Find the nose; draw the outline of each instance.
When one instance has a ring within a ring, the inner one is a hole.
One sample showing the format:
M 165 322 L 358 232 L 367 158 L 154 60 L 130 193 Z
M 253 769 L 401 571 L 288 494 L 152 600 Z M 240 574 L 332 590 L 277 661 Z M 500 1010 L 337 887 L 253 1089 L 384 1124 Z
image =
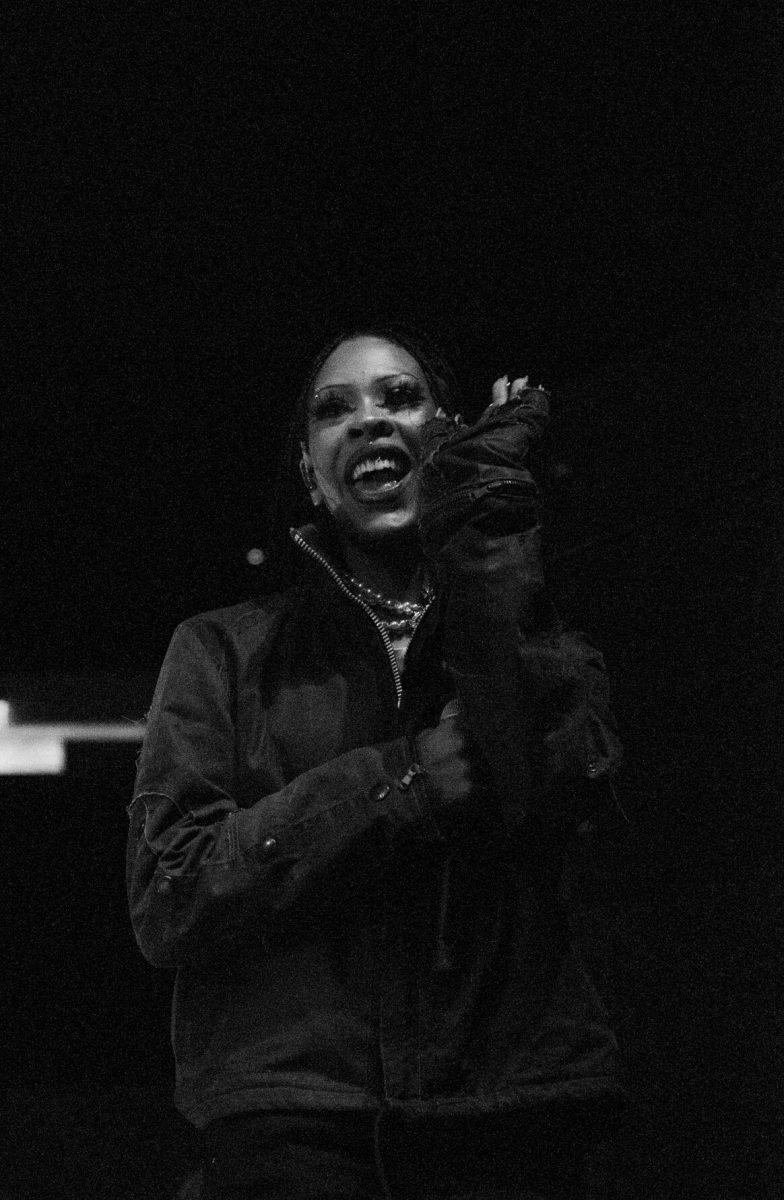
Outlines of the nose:
M 394 433 L 394 426 L 387 412 L 379 406 L 372 396 L 364 395 L 354 411 L 349 430 L 349 435 L 353 438 L 370 437 L 368 438 L 389 436 Z

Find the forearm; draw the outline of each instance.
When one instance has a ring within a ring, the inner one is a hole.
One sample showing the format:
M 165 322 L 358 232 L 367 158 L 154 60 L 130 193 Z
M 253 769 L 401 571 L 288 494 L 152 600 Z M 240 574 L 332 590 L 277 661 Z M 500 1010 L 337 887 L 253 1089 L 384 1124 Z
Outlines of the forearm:
M 531 480 L 521 465 L 525 456 L 518 441 L 520 426 L 497 417 L 493 429 L 494 445 L 488 447 L 481 421 L 473 433 L 464 430 L 448 443 L 443 454 L 436 450 L 434 483 L 442 488 L 444 476 L 460 484 L 457 495 L 438 494 L 423 519 L 425 539 L 438 580 L 443 627 L 443 657 L 461 701 L 465 724 L 482 749 L 503 804 L 513 803 L 519 812 L 562 806 L 571 786 L 609 774 L 621 756 L 610 706 L 603 657 L 579 635 L 564 631 L 545 585 L 535 501 L 525 510 L 526 498 L 531 499 Z M 507 439 L 501 455 L 497 438 Z
M 312 912 L 328 907 L 330 892 L 349 859 L 380 865 L 394 848 L 410 840 L 431 840 L 439 837 L 423 782 L 404 783 L 411 753 L 404 738 L 386 744 L 355 750 L 304 774 L 279 791 L 246 808 L 238 808 L 227 795 L 183 812 L 183 801 L 158 793 L 140 792 L 131 804 L 127 871 L 129 903 L 134 932 L 143 954 L 156 965 L 173 966 L 195 954 L 202 946 L 249 935 L 269 936 L 280 922 L 289 920 L 307 901 Z
M 445 546 L 439 563 L 444 581 L 444 659 L 459 695 L 467 727 L 480 744 L 502 796 L 523 811 L 547 808 L 556 794 L 561 806 L 570 786 L 598 780 L 613 771 L 621 756 L 602 655 L 579 634 L 564 630 L 545 588 L 537 527 L 518 535 L 488 535 L 467 525 Z
M 352 750 L 279 784 L 288 777 L 277 761 L 272 738 L 266 760 L 256 762 L 257 800 L 246 772 L 238 779 L 238 734 L 224 642 L 208 622 L 187 621 L 176 630 L 161 671 L 149 715 L 131 806 L 127 858 L 127 885 L 131 920 L 141 950 L 152 963 L 172 966 L 206 946 L 255 930 L 263 934 L 288 917 L 310 892 L 326 903 L 335 874 L 351 854 L 375 861 L 401 839 L 438 837 L 421 779 L 408 787 L 397 787 L 411 763 L 411 750 L 404 738 Z M 261 726 L 256 737 L 262 745 L 268 736 Z

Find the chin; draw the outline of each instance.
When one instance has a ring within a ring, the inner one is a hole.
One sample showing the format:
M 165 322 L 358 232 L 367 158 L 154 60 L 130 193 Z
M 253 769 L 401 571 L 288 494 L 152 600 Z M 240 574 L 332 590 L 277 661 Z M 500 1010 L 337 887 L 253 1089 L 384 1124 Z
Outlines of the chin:
M 365 547 L 389 545 L 391 547 L 399 543 L 407 543 L 418 536 L 418 523 L 415 515 L 408 515 L 402 520 L 394 514 L 386 514 L 368 522 L 356 523 L 344 517 L 337 522 L 338 534 L 352 543 Z

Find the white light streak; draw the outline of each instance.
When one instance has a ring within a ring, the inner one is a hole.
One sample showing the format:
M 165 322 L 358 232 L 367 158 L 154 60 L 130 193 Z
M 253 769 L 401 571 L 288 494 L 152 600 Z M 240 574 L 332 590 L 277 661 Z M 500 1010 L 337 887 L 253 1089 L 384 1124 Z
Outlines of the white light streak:
M 60 774 L 64 771 L 66 758 L 64 741 L 58 738 L 49 736 L 29 737 L 20 739 L 4 734 L 0 737 L 0 775 Z
M 65 750 L 66 742 L 140 742 L 144 736 L 144 725 L 119 723 L 78 723 L 11 725 L 0 726 L 0 775 L 54 774 L 64 772 L 66 759 Z

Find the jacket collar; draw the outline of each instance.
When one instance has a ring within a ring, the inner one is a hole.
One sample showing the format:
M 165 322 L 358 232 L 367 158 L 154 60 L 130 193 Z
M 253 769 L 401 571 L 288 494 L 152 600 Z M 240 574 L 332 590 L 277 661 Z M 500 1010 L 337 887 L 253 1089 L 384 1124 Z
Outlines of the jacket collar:
M 311 581 L 316 576 L 320 576 L 325 572 L 338 581 L 344 570 L 339 549 L 329 530 L 320 524 L 310 522 L 298 527 L 290 528 L 289 533 L 295 548 L 296 574 Z

